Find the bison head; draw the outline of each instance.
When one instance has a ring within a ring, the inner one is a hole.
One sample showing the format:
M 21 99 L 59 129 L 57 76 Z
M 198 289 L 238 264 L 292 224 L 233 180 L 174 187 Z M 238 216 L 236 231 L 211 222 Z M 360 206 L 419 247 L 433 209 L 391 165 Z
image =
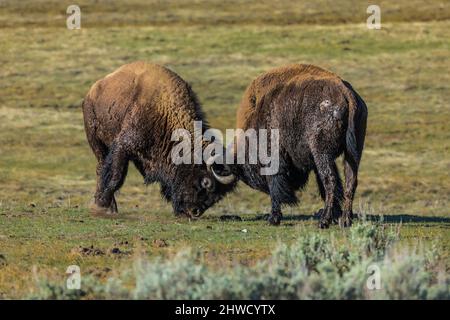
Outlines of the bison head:
M 163 185 L 161 191 L 164 197 L 169 201 L 171 201 L 176 215 L 185 215 L 192 218 L 200 217 L 206 210 L 220 200 L 227 193 L 233 190 L 236 184 L 236 180 L 235 175 L 231 172 L 231 168 L 227 165 L 222 165 L 214 163 L 214 159 L 210 159 L 206 165 L 178 165 L 175 179 L 170 186 Z

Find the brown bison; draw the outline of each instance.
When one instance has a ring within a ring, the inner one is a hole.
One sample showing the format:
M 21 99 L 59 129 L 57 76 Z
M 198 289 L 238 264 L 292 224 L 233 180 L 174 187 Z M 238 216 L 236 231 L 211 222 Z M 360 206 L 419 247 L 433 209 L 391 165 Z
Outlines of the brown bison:
M 269 222 L 273 224 L 279 224 L 282 216 L 281 205 L 286 204 L 291 205 L 297 202 L 295 191 L 305 186 L 310 172 L 314 170 L 322 199 L 325 201 L 325 208 L 321 210 L 319 226 L 326 229 L 332 222 L 339 222 L 344 226 L 350 226 L 352 219 L 352 203 L 357 184 L 357 174 L 364 144 L 367 115 L 367 107 L 362 99 L 349 83 L 332 73 L 315 66 L 298 64 L 274 69 L 256 78 L 247 88 L 237 112 L 237 127 L 241 129 L 279 129 L 279 169 L 277 174 L 264 176 L 260 174 L 261 163 L 253 165 L 247 162 L 234 168 L 236 175 L 251 187 L 270 194 L 272 206 Z M 334 160 L 343 153 L 344 155 L 345 186 L 344 191 Z M 246 141 L 238 136 L 238 141 Z M 340 209 L 343 200 L 343 213 Z
M 99 214 L 117 213 L 117 206 L 114 194 L 123 184 L 126 176 L 129 162 L 133 162 L 137 169 L 144 177 L 146 183 L 160 182 L 161 194 L 167 201 L 171 201 L 176 214 L 182 214 L 192 217 L 200 216 L 204 211 L 219 200 L 235 186 L 234 178 L 226 166 L 199 164 L 172 164 L 171 151 L 176 141 L 172 141 L 172 133 L 177 129 L 185 129 L 192 133 L 194 129 L 194 121 L 203 121 L 202 131 L 208 129 L 197 98 L 188 84 L 175 73 L 161 66 L 140 62 L 125 65 L 94 84 L 86 96 L 82 105 L 86 135 L 89 143 L 98 161 L 97 170 L 97 185 L 92 212 Z

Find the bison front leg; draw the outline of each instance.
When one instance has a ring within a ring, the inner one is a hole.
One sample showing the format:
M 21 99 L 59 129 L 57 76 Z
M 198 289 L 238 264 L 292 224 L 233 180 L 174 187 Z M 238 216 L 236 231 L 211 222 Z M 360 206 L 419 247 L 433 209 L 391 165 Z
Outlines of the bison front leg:
M 272 200 L 272 205 L 271 212 L 267 220 L 270 225 L 280 225 L 282 218 L 281 205 L 276 201 Z
M 334 161 L 330 156 L 322 154 L 314 155 L 314 159 L 318 174 L 325 190 L 325 206 L 323 212 L 320 217 L 319 224 L 319 228 L 328 228 L 335 218 L 339 216 L 341 211 L 340 204 L 340 200 L 342 197 L 342 188 L 337 170 Z
M 269 176 L 268 180 L 269 186 L 269 191 L 271 199 L 272 208 L 271 209 L 271 213 L 267 221 L 272 225 L 279 225 L 282 219 L 281 204 L 293 204 L 297 203 L 297 199 L 294 192 L 290 186 L 288 182 L 286 177 L 282 174 L 278 174 L 273 176 Z
M 109 154 L 106 158 L 100 171 L 100 179 L 95 198 L 95 205 L 97 213 L 117 213 L 117 204 L 114 195 L 115 192 L 120 189 L 124 182 L 127 173 L 128 165 L 128 157 L 124 148 L 119 145 L 113 145 L 110 150 Z

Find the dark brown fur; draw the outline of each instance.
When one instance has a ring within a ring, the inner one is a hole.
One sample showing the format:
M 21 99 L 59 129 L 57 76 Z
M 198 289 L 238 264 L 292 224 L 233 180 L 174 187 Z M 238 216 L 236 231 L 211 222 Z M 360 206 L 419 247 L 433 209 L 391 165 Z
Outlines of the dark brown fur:
M 207 170 L 206 165 L 174 165 L 171 160 L 171 150 L 176 142 L 171 141 L 172 132 L 176 129 L 185 128 L 193 134 L 194 121 L 202 120 L 204 125 L 203 131 L 207 128 L 198 100 L 188 84 L 175 73 L 161 66 L 142 62 L 137 62 L 125 65 L 94 84 L 84 99 L 83 110 L 87 139 L 98 161 L 97 170 L 97 186 L 93 211 L 101 213 L 117 213 L 117 206 L 114 194 L 123 184 L 126 176 L 129 161 L 133 162 L 145 179 L 146 183 L 159 182 L 161 186 L 161 192 L 165 199 L 172 202 L 175 212 L 197 217 L 234 187 L 231 185 L 223 185 L 217 182 Z M 207 190 L 200 184 L 203 178 L 211 179 L 211 185 Z
M 272 202 L 272 209 L 269 221 L 273 224 L 279 224 L 281 217 L 281 204 L 296 204 L 295 191 L 306 185 L 310 171 L 315 172 L 321 195 L 325 203 L 320 219 L 320 227 L 328 227 L 331 222 L 339 219 L 343 226 L 350 226 L 352 218 L 352 203 L 357 184 L 357 174 L 363 148 L 366 128 L 367 108 L 364 102 L 351 85 L 332 73 L 315 66 L 298 64 L 272 70 L 256 78 L 247 89 L 237 112 L 237 127 L 246 130 L 250 128 L 257 129 L 279 129 L 280 137 L 280 168 L 278 174 L 271 176 L 263 176 L 259 174 L 260 165 L 251 165 L 247 164 L 239 166 L 237 174 L 245 183 L 254 188 L 270 194 Z M 343 189 L 334 159 L 344 153 L 344 166 L 346 182 Z M 343 214 L 340 206 L 343 199 Z

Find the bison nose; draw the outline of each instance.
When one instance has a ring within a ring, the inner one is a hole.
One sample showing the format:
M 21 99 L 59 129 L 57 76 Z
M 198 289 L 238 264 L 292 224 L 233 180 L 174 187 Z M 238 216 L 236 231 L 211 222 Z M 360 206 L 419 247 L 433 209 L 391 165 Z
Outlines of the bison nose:
M 342 120 L 343 118 L 343 114 L 345 113 L 341 110 L 336 110 L 338 109 L 334 110 L 333 111 L 333 117 L 338 120 Z

